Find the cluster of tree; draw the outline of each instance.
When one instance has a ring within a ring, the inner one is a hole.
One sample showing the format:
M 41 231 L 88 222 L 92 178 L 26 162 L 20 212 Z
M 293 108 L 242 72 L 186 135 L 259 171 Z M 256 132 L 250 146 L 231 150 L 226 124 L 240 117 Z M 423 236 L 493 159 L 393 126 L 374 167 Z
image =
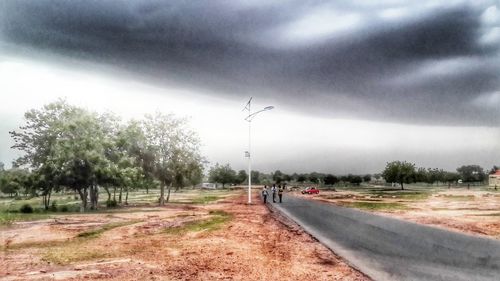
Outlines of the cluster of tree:
M 216 165 L 212 167 L 209 171 L 209 181 L 222 184 L 224 188 L 226 184 L 241 184 L 248 180 L 247 179 L 248 175 L 245 170 L 240 170 L 238 173 L 234 170 L 233 170 L 229 164 L 221 165 L 217 163 Z
M 388 182 L 400 183 L 401 189 L 404 189 L 404 184 L 419 182 L 431 184 L 438 183 L 446 183 L 450 185 L 461 180 L 466 183 L 479 182 L 483 182 L 487 176 L 483 168 L 478 165 L 465 165 L 457 168 L 457 172 L 451 172 L 436 168 L 416 168 L 415 164 L 404 161 L 394 161 L 387 164 L 381 176 Z
M 98 207 L 99 188 L 104 188 L 108 195 L 108 203 L 111 199 L 111 189 L 116 203 L 116 188 L 126 192 L 125 202 L 130 188 L 147 188 L 160 186 L 159 204 L 163 205 L 169 198 L 172 187 L 178 188 L 199 183 L 203 177 L 203 160 L 199 152 L 199 140 L 196 134 L 187 128 L 187 120 L 164 114 L 146 115 L 144 119 L 124 122 L 111 113 L 99 114 L 69 104 L 61 100 L 47 105 L 40 109 L 33 109 L 25 113 L 26 124 L 15 131 L 9 132 L 14 140 L 14 148 L 22 151 L 24 155 L 15 161 L 15 168 L 2 172 L 1 183 L 2 192 L 9 194 L 16 194 L 21 190 L 29 190 L 29 193 L 43 196 L 45 207 L 49 207 L 51 193 L 66 189 L 70 189 L 78 193 L 82 203 L 81 210 Z M 164 195 L 166 186 L 169 194 Z
M 252 184 L 265 184 L 269 185 L 275 183 L 279 184 L 282 183 L 308 183 L 330 185 L 334 185 L 340 182 L 345 183 L 349 183 L 354 185 L 358 185 L 362 182 L 367 182 L 372 179 L 372 175 L 353 175 L 351 174 L 339 177 L 334 175 L 315 172 L 303 174 L 294 173 L 290 175 L 278 170 L 269 174 L 262 173 L 258 171 L 252 171 Z M 237 172 L 231 168 L 230 164 L 222 165 L 217 164 L 211 168 L 209 172 L 209 182 L 219 183 L 225 186 L 225 184 L 244 184 L 248 183 L 248 174 L 244 169 Z

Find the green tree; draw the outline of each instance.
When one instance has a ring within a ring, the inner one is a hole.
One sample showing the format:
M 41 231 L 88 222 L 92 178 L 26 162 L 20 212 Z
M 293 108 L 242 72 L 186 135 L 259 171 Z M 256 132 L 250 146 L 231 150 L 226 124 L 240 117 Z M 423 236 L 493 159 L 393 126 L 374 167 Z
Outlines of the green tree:
M 280 183 L 283 181 L 284 175 L 280 170 L 276 170 L 272 175 L 272 178 L 274 182 L 279 184 Z
M 28 178 L 30 175 L 28 171 L 24 169 L 17 168 L 13 168 L 8 170 L 2 171 L 0 175 L 0 191 L 5 194 L 7 194 L 11 197 L 17 196 L 21 193 L 26 193 L 22 191 L 27 185 Z
M 372 177 L 370 174 L 367 174 L 363 176 L 363 181 L 366 182 L 370 182 Z
M 17 166 L 29 166 L 39 177 L 43 182 L 40 186 L 42 190 L 40 190 L 44 196 L 44 205 L 50 203 L 50 195 L 54 188 L 58 188 L 62 176 L 62 171 L 58 164 L 60 164 L 60 156 L 56 150 L 56 142 L 63 136 L 64 122 L 71 116 L 77 115 L 79 111 L 76 107 L 68 105 L 63 99 L 44 106 L 40 109 L 33 109 L 26 112 L 24 116 L 26 121 L 25 125 L 21 126 L 18 130 L 9 132 L 14 141 L 13 148 L 23 152 L 23 156 L 17 159 L 14 164 Z M 46 197 L 48 197 L 48 202 L 45 202 Z
M 297 178 L 297 182 L 302 183 L 303 183 L 307 180 L 307 176 L 304 174 L 299 174 Z
M 360 185 L 360 184 L 363 180 L 361 176 L 357 175 L 355 175 L 349 174 L 347 177 L 348 182 L 354 185 Z
M 261 173 L 258 171 L 251 171 L 252 183 L 255 184 L 260 184 L 261 182 Z
M 394 161 L 387 164 L 381 176 L 388 182 L 396 182 L 400 184 L 403 191 L 405 183 L 410 183 L 414 182 L 415 178 L 415 165 L 411 163 L 404 161 L 403 162 L 399 161 Z
M 217 183 L 221 183 L 225 188 L 225 184 L 234 182 L 234 180 L 236 177 L 236 172 L 231 168 L 229 164 L 223 165 L 219 165 L 217 162 L 216 165 L 211 168 L 209 172 L 209 180 L 212 182 Z
M 460 175 L 463 181 L 468 183 L 475 182 L 482 182 L 486 179 L 486 175 L 483 169 L 483 168 L 478 165 L 465 165 L 458 168 L 457 167 L 457 171 Z
M 184 184 L 193 165 L 202 165 L 202 158 L 199 152 L 199 140 L 197 134 L 187 127 L 187 119 L 176 118 L 171 114 L 165 115 L 158 112 L 155 116 L 147 115 L 143 123 L 145 135 L 147 140 L 147 149 L 152 157 L 152 173 L 156 179 L 160 182 L 160 190 L 159 205 L 165 205 L 165 187 L 169 187 L 166 201 L 168 203 L 170 196 L 172 185 L 181 186 Z
M 235 184 L 242 184 L 246 182 L 247 180 L 248 175 L 245 170 L 240 170 L 235 178 Z
M 324 177 L 324 184 L 327 185 L 332 185 L 336 184 L 339 180 L 337 177 L 331 174 L 329 174 Z

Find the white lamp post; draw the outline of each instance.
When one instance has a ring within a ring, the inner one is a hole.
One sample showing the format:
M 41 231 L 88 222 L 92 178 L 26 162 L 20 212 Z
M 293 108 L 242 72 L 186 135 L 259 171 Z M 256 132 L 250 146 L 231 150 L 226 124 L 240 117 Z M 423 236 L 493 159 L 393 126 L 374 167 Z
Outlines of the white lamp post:
M 250 99 L 243 110 L 248 110 L 248 114 L 249 114 L 245 119 L 248 123 L 248 151 L 245 152 L 245 156 L 248 157 L 248 204 L 251 204 L 251 122 L 254 117 L 259 113 L 261 112 L 270 110 L 274 108 L 274 106 L 268 106 L 260 110 L 253 113 L 251 111 L 251 104 L 252 98 L 250 98 Z

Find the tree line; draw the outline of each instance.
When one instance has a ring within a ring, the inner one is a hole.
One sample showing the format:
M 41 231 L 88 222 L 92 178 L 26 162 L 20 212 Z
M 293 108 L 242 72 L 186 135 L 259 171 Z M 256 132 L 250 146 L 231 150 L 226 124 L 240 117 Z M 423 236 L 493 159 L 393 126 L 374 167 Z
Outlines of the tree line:
M 179 188 L 200 183 L 203 178 L 203 159 L 199 151 L 200 141 L 195 132 L 189 129 L 187 119 L 168 114 L 157 113 L 153 115 L 147 115 L 141 120 L 132 120 L 125 123 L 112 113 L 100 114 L 69 104 L 62 99 L 39 108 L 30 110 L 24 114 L 26 123 L 16 130 L 9 132 L 14 141 L 13 148 L 22 151 L 22 156 L 13 163 L 13 169 L 5 170 L 2 164 L 0 172 L 0 190 L 4 193 L 12 195 L 24 194 L 42 197 L 45 208 L 49 209 L 51 194 L 63 190 L 73 190 L 81 199 L 81 211 L 98 208 L 100 188 L 104 189 L 108 196 L 105 203 L 112 205 L 117 204 L 116 193 L 119 188 L 119 202 L 123 191 L 126 204 L 129 190 L 133 188 L 160 188 L 158 203 L 162 205 L 169 201 L 170 194 L 172 187 Z
M 381 173 L 358 175 L 351 174 L 338 176 L 328 173 L 320 173 L 316 172 L 287 174 L 277 170 L 268 174 L 257 171 L 252 171 L 252 184 L 294 183 L 305 184 L 303 183 L 318 184 L 328 186 L 339 184 L 359 185 L 363 182 L 379 182 L 383 179 L 386 183 L 398 183 L 404 190 L 404 184 L 415 183 L 424 183 L 432 185 L 441 183 L 450 185 L 456 183 L 460 180 L 464 183 L 483 183 L 487 178 L 487 173 L 483 168 L 478 165 L 464 165 L 457 168 L 455 173 L 438 168 L 432 168 L 416 167 L 415 164 L 404 161 L 394 161 L 387 164 L 385 168 Z M 226 184 L 248 184 L 248 176 L 246 170 L 234 171 L 229 164 L 222 165 L 217 164 L 209 170 L 209 182 L 223 184 L 223 188 Z M 493 173 L 499 168 L 495 166 L 489 172 Z
M 336 176 L 332 174 L 315 172 L 307 173 L 298 173 L 288 174 L 278 170 L 270 173 L 265 173 L 257 171 L 252 171 L 252 184 L 265 184 L 270 185 L 274 183 L 278 184 L 283 183 L 297 183 L 301 184 L 308 183 L 312 184 L 333 185 L 339 183 L 343 183 L 355 185 L 372 180 L 372 178 L 381 179 L 379 174 L 372 175 L 368 174 L 362 175 L 355 175 L 351 174 L 340 176 Z M 248 173 L 244 170 L 234 171 L 229 164 L 222 165 L 218 163 L 209 169 L 208 180 L 213 183 L 222 184 L 224 188 L 226 184 L 234 184 L 236 185 L 248 183 Z
M 404 184 L 414 183 L 418 182 L 430 184 L 439 183 L 445 183 L 449 186 L 454 183 L 461 181 L 468 184 L 468 186 L 472 183 L 483 183 L 487 178 L 487 174 L 481 166 L 477 165 L 464 165 L 457 168 L 455 172 L 446 171 L 442 169 L 417 167 L 412 163 L 404 161 L 395 161 L 387 163 L 382 175 L 386 182 L 400 183 L 401 189 L 404 189 Z M 490 173 L 494 173 L 499 168 L 495 166 L 491 169 Z

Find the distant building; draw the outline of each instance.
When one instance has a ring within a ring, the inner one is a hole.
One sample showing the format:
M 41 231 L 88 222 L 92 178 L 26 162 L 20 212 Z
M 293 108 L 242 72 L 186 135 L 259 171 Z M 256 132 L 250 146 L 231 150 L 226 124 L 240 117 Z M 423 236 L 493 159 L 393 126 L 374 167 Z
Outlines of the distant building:
M 492 187 L 500 187 L 500 170 L 497 170 L 494 174 L 490 174 L 489 177 L 489 186 Z
M 217 184 L 215 183 L 202 183 L 197 186 L 198 187 L 204 189 L 215 189 L 217 188 Z

